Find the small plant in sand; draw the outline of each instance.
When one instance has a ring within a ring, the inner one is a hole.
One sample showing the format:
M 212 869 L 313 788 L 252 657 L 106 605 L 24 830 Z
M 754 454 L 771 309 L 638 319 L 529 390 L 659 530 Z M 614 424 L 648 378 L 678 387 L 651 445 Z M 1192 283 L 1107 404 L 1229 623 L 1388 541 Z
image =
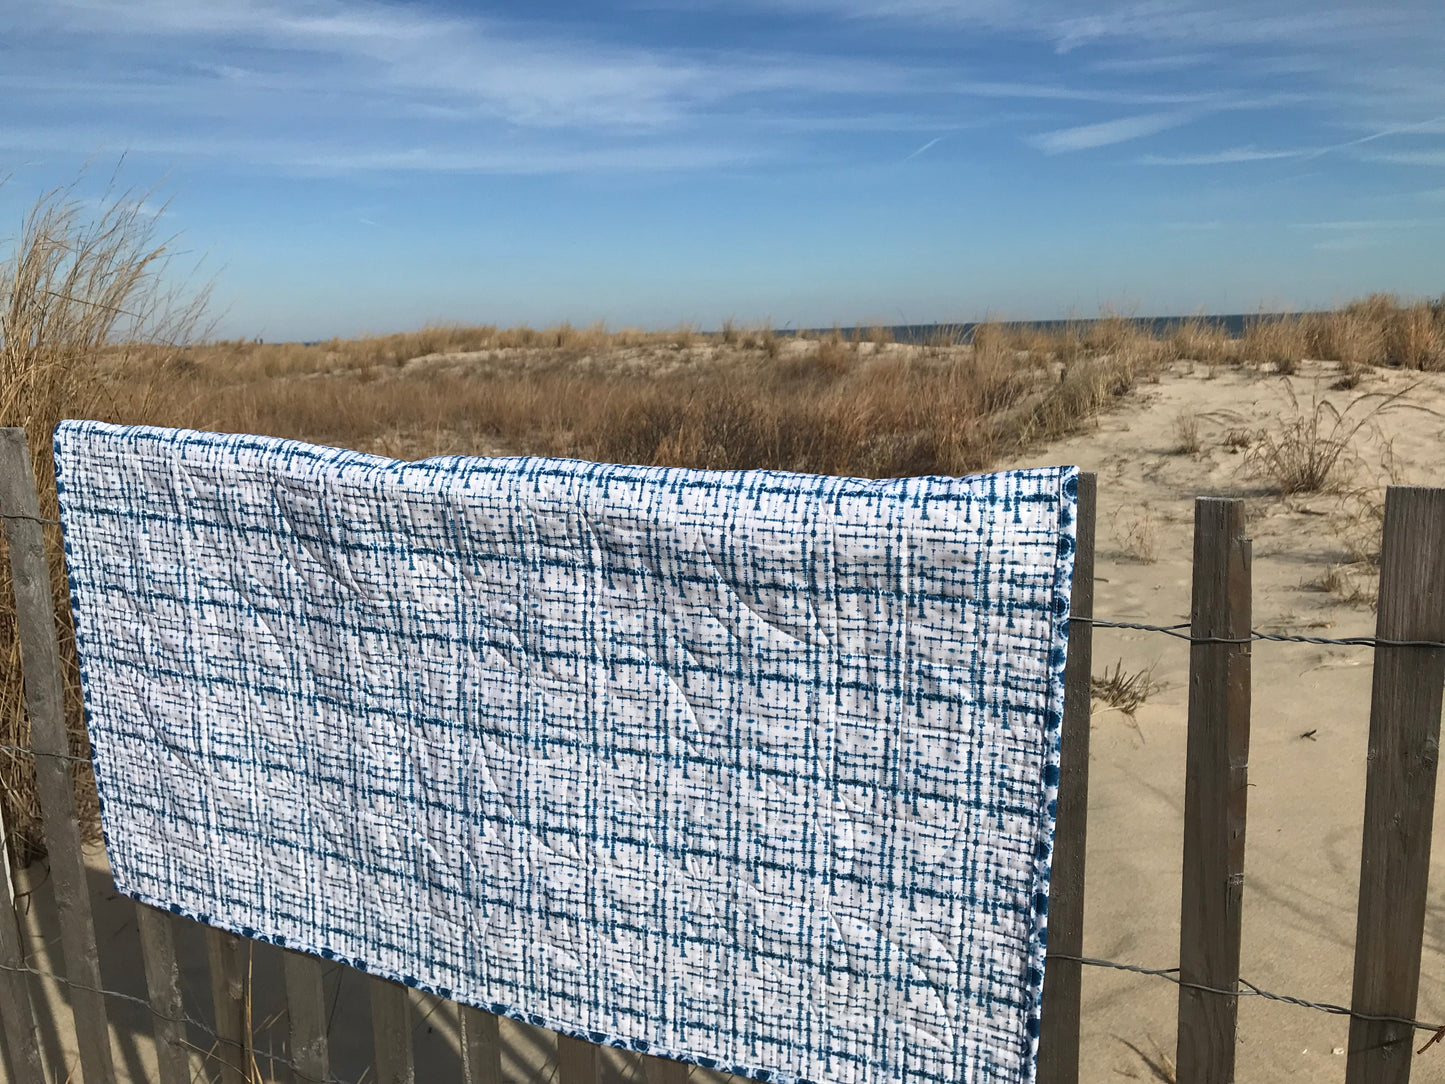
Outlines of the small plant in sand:
M 1180 455 L 1196 455 L 1202 450 L 1202 444 L 1199 415 L 1181 412 L 1174 420 L 1174 427 L 1176 442 L 1173 453 Z
M 1153 679 L 1153 665 L 1134 671 L 1125 671 L 1121 659 L 1114 664 L 1112 669 L 1106 668 L 1103 674 L 1092 676 L 1091 691 L 1094 699 L 1131 717 L 1148 698 L 1161 690 L 1162 686 Z
M 1236 453 L 1246 450 L 1254 443 L 1255 435 L 1249 428 L 1242 426 L 1234 426 L 1227 430 L 1222 440 L 1223 447 L 1232 453 Z
M 1153 1052 L 1147 1052 L 1139 1045 L 1118 1036 L 1113 1036 L 1134 1054 L 1142 1064 L 1142 1074 L 1139 1068 L 1118 1071 L 1120 1075 L 1139 1080 L 1150 1080 L 1163 1084 L 1177 1084 L 1177 1070 L 1173 1059 L 1151 1035 L 1149 1041 Z
M 1339 564 L 1330 564 L 1322 573 L 1300 585 L 1305 589 L 1323 592 L 1348 605 L 1374 607 L 1378 599 L 1377 579 L 1378 567 L 1351 567 Z
M 1149 513 L 1143 512 L 1129 520 L 1119 531 L 1120 548 L 1123 554 L 1141 564 L 1155 564 L 1158 558 L 1158 534 L 1156 521 Z
M 1329 566 L 1323 574 L 1304 586 L 1328 592 L 1346 604 L 1374 607 L 1378 601 L 1378 585 L 1385 505 L 1385 489 L 1378 485 L 1354 487 L 1342 494 L 1339 512 L 1331 520 L 1347 556 L 1338 564 Z M 1380 459 L 1384 482 L 1397 485 L 1402 481 L 1395 466 L 1391 446 L 1387 443 Z
M 1292 415 L 1275 428 L 1260 430 L 1249 452 L 1248 464 L 1252 472 L 1266 480 L 1274 493 L 1282 496 L 1337 491 L 1360 461 L 1356 443 L 1367 433 L 1377 433 L 1381 416 L 1400 406 L 1412 387 L 1388 395 L 1374 393 L 1359 395 L 1342 407 L 1316 393 L 1307 409 L 1301 405 L 1291 389 L 1289 393 Z
M 1339 374 L 1335 381 L 1329 385 L 1330 390 L 1338 391 L 1353 390 L 1363 382 L 1365 373 L 1365 367 L 1355 364 L 1340 362 Z

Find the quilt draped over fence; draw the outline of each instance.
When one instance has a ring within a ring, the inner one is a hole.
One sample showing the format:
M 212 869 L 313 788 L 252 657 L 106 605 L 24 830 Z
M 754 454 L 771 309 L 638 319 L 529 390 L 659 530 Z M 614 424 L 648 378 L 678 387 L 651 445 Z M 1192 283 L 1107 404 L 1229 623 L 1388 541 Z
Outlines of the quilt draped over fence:
M 442 458 L 410 463 L 268 438 L 67 421 L 55 435 L 66 553 L 102 818 L 117 887 L 140 901 L 580 1037 L 779 1082 L 1031 1082 L 1036 1058 L 1078 474 L 1071 468 L 877 481 L 768 472 L 707 472 L 534 458 Z

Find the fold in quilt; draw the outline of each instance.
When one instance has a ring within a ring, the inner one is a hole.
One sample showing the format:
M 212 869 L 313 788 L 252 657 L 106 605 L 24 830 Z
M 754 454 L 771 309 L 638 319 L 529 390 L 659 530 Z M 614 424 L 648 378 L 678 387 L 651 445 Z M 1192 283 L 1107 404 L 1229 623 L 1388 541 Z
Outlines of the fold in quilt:
M 706 472 L 533 458 L 397 461 L 268 438 L 67 421 L 55 434 L 67 559 L 103 825 L 117 886 L 140 901 L 576 1036 L 776 1082 L 1031 1082 L 1036 1060 L 1077 484 L 1074 468 L 877 481 L 768 472 Z

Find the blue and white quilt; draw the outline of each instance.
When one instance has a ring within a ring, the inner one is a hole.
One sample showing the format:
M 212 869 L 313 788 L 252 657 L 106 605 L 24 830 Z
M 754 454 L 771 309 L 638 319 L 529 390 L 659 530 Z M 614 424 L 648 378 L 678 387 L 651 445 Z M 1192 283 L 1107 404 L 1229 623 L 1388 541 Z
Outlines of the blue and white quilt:
M 1032 1081 L 1036 1059 L 1074 531 L 1074 468 L 877 481 L 768 472 L 707 472 L 534 458 L 443 458 L 411 463 L 263 437 L 67 422 L 55 434 L 65 546 L 103 823 L 117 887 L 140 901 L 583 1038 L 782 1083 L 941 1084 Z

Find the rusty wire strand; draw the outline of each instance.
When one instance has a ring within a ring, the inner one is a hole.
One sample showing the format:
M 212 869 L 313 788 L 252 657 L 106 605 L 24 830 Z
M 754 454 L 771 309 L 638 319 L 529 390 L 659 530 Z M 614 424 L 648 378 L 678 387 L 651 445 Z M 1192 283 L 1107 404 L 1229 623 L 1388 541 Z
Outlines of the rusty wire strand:
M 17 513 L 0 513 L 0 520 L 9 521 L 21 521 L 37 523 L 42 525 L 57 526 L 62 526 L 62 521 L 55 519 L 51 519 L 33 516 Z
M 1187 622 L 1165 625 L 1117 621 L 1079 616 L 1069 616 L 1068 621 L 1072 624 L 1080 624 L 1100 628 L 1158 633 L 1194 644 L 1228 644 L 1241 645 L 1260 641 L 1309 644 L 1330 646 L 1397 647 L 1417 647 L 1445 649 L 1445 641 L 1425 640 L 1407 640 L 1367 636 L 1335 638 L 1309 636 L 1298 634 L 1270 633 L 1255 629 L 1244 637 L 1196 636 L 1186 631 L 1192 626 Z
M 1334 1015 L 1341 1015 L 1369 1022 L 1392 1023 L 1445 1037 L 1445 1025 L 1424 1022 L 1403 1017 L 1359 1012 L 1347 1007 L 1331 1003 L 1317 1002 L 1265 990 L 1241 976 L 1238 980 L 1245 990 L 1228 990 L 1186 980 L 1179 977 L 1180 968 L 1156 968 L 1058 952 L 1048 952 L 1045 958 L 1070 961 L 1084 965 L 1099 967 L 1163 978 L 1183 988 L 1230 997 L 1256 996 Z M 1428 1046 L 1438 1040 L 1432 1039 Z

